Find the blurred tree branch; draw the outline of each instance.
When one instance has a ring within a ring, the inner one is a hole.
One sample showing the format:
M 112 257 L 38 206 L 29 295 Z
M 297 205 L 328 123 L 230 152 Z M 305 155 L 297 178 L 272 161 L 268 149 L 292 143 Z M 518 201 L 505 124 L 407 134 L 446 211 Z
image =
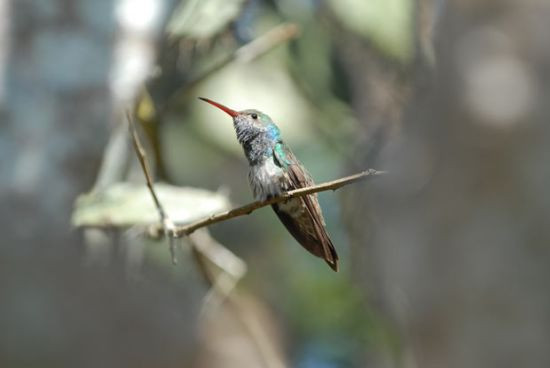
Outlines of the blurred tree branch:
M 211 288 L 204 301 L 200 317 L 204 318 L 225 302 L 231 310 L 260 355 L 265 367 L 270 368 L 282 368 L 286 366 L 279 356 L 268 335 L 258 323 L 257 316 L 248 313 L 245 301 L 246 294 L 235 290 L 236 285 L 246 271 L 246 265 L 240 258 L 236 257 L 210 235 L 207 230 L 201 229 L 187 238 L 191 246 L 192 252 L 202 275 Z M 220 272 L 209 266 L 213 261 L 222 270 Z
M 298 36 L 299 32 L 299 27 L 293 23 L 283 23 L 273 28 L 266 33 L 232 52 L 224 58 L 206 70 L 191 78 L 192 79 L 171 95 L 165 105 L 164 109 L 169 108 L 172 104 L 180 99 L 182 95 L 203 81 L 214 73 L 222 69 L 233 61 L 249 62 L 265 54 L 277 46 Z

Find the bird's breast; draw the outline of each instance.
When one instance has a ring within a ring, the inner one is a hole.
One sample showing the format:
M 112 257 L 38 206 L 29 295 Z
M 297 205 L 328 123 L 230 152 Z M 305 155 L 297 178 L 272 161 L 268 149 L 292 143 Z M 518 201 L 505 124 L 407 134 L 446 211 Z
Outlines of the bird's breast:
M 250 166 L 249 177 L 249 182 L 255 198 L 257 200 L 264 200 L 272 196 L 276 196 L 280 194 L 285 190 L 285 177 L 283 169 L 276 165 L 272 157 L 260 163 Z

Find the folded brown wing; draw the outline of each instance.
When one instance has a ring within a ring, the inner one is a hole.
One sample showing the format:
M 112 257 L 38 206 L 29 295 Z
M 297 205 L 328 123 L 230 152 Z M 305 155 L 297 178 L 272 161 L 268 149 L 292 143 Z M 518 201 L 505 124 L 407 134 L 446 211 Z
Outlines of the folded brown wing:
M 303 247 L 313 254 L 324 259 L 327 263 L 334 271 L 338 271 L 338 256 L 330 238 L 326 231 L 323 217 L 319 203 L 316 194 L 305 196 L 289 200 L 298 202 L 295 204 L 302 206 L 305 210 L 300 218 L 294 217 L 283 211 L 278 204 L 272 206 L 277 215 L 286 228 Z M 287 190 L 295 189 L 313 185 L 313 181 L 309 175 L 297 164 L 292 164 L 287 166 L 288 186 Z M 292 155 L 291 151 L 287 151 L 287 155 Z M 292 156 L 293 162 L 297 161 Z

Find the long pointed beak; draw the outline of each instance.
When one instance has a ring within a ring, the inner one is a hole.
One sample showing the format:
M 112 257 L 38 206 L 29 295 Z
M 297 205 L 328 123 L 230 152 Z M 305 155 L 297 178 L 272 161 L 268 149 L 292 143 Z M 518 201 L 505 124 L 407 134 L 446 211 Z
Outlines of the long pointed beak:
M 198 98 L 220 109 L 225 112 L 229 115 L 233 117 L 235 117 L 239 115 L 239 112 L 236 111 L 225 106 L 221 104 L 211 100 L 207 98 L 200 97 Z

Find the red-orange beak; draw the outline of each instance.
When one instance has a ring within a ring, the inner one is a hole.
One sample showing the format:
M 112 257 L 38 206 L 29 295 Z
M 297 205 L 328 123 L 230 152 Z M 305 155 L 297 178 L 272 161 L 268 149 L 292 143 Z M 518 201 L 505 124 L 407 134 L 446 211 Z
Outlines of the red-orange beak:
M 225 106 L 221 104 L 211 100 L 207 98 L 200 97 L 198 98 L 220 109 L 225 112 L 232 117 L 235 117 L 239 115 L 239 112 L 236 111 Z

